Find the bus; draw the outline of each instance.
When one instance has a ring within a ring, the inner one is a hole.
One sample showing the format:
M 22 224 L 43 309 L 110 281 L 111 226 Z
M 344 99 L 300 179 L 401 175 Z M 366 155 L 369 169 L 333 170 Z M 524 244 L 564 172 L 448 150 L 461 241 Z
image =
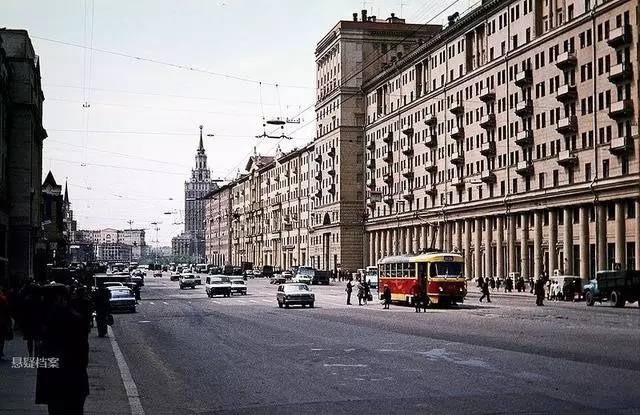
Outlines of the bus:
M 202 264 L 197 264 L 195 267 L 195 272 L 198 273 L 206 273 L 207 271 L 207 264 L 205 263 L 200 263 Z
M 426 290 L 430 303 L 444 305 L 462 303 L 467 293 L 466 281 L 463 274 L 464 262 L 462 255 L 456 253 L 434 252 L 428 252 L 424 254 L 391 256 L 383 258 L 378 262 L 379 291 L 382 295 L 384 284 L 389 285 L 392 301 L 414 304 L 414 285 L 418 287 L 423 294 Z
M 373 290 L 378 290 L 379 287 L 378 282 L 378 270 L 377 266 L 367 266 L 366 269 L 365 273 L 365 277 L 366 281 L 370 284 L 370 288 Z

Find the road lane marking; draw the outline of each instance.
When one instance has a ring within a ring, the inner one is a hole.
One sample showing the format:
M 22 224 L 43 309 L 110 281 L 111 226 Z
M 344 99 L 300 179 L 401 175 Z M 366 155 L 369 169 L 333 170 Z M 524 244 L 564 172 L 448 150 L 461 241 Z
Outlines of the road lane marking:
M 272 303 L 272 300 L 263 299 L 262 301 L 269 303 Z
M 163 301 L 163 304 L 168 305 L 168 303 Z
M 216 300 L 213 300 L 213 303 L 217 304 L 221 304 L 222 303 Z
M 253 303 L 257 303 L 257 301 L 255 300 L 248 300 Z
M 322 366 L 327 367 L 368 367 L 368 365 L 364 364 L 326 364 L 326 363 Z
M 151 305 L 155 305 L 155 303 L 154 302 L 150 302 Z
M 111 345 L 117 362 L 128 399 L 132 415 L 143 415 L 145 414 L 138 392 L 137 388 L 125 359 L 116 341 L 114 333 L 110 326 L 108 328 L 108 333 Z
M 150 323 L 150 321 L 148 320 L 141 320 L 137 322 L 141 323 Z

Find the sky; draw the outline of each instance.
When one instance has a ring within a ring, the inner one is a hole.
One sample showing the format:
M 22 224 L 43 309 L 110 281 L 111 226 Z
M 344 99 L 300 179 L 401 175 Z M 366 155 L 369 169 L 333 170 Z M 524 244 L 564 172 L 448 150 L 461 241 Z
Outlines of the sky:
M 315 44 L 340 20 L 350 20 L 352 13 L 367 7 L 369 14 L 385 18 L 393 12 L 413 23 L 445 23 L 447 14 L 469 7 L 469 0 L 459 0 L 446 14 L 434 20 L 430 18 L 455 0 L 383 0 L 373 1 L 337 0 L 310 1 L 162 0 L 0 0 L 0 27 L 28 30 L 41 63 L 42 84 L 45 97 L 43 123 L 49 135 L 44 144 L 43 177 L 51 170 L 59 184 L 68 181 L 70 201 L 80 229 L 121 228 L 146 228 L 148 245 L 170 245 L 171 238 L 183 230 L 184 185 L 194 165 L 200 124 L 207 135 L 204 142 L 213 178 L 231 180 L 241 171 L 255 146 L 260 154 L 274 154 L 277 144 L 285 151 L 307 144 L 314 136 Z M 281 141 L 254 138 L 263 132 L 263 118 L 301 118 L 300 124 L 288 124 L 283 131 L 294 139 Z

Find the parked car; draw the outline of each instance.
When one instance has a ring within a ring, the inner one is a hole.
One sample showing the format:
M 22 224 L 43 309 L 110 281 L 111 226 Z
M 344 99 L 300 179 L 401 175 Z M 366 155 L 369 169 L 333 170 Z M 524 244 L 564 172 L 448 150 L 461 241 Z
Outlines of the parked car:
M 202 279 L 200 275 L 198 274 L 194 274 L 195 284 L 198 285 L 202 285 Z
M 231 294 L 235 293 L 243 295 L 247 295 L 247 286 L 244 280 L 235 278 L 237 279 L 231 279 L 230 283 L 231 285 Z
M 194 274 L 188 273 L 184 273 L 180 275 L 179 282 L 180 289 L 183 289 L 188 287 L 193 289 L 196 285 L 196 278 Z
M 283 273 L 275 273 L 277 274 L 273 274 L 270 278 L 270 284 L 283 284 L 287 281 L 284 275 L 281 274 Z
M 640 271 L 622 270 L 611 270 L 607 271 L 597 271 L 595 279 L 584 285 L 583 290 L 587 306 L 593 306 L 596 301 L 602 302 L 608 300 L 614 307 L 624 307 L 626 301 L 632 303 L 637 301 L 640 308 Z
M 303 307 L 307 305 L 313 309 L 315 302 L 315 296 L 307 284 L 295 283 L 291 283 L 279 285 L 277 292 L 276 299 L 280 308 L 284 307 L 287 308 L 291 305 L 300 305 Z
M 136 284 L 139 286 L 144 286 L 144 277 L 140 274 L 132 274 L 131 277 L 131 282 Z
M 225 297 L 230 297 L 231 295 L 232 283 L 227 279 L 223 279 L 221 275 L 216 276 L 210 276 L 206 277 L 205 282 L 205 291 L 209 298 L 213 297 L 215 295 L 222 295 Z
M 246 281 L 248 278 L 253 279 L 254 277 L 253 271 L 252 269 L 248 269 L 243 272 L 243 277 Z
M 269 265 L 264 265 L 266 266 L 263 266 L 260 274 L 261 276 L 266 278 L 270 278 L 274 275 L 274 271 L 273 266 Z
M 162 276 L 162 271 L 156 270 L 155 272 L 154 270 L 153 277 L 156 278 L 161 278 Z
M 123 287 L 125 286 L 124 283 L 120 282 L 105 282 L 100 285 L 102 285 L 107 288 L 112 287 Z
M 292 279 L 294 275 L 292 271 L 288 270 L 285 270 L 280 273 L 286 278 L 284 279 L 290 280 Z
M 109 303 L 112 311 L 123 311 L 136 312 L 136 300 L 132 290 L 127 287 L 120 285 L 122 286 L 112 286 L 108 287 L 110 295 Z
M 293 277 L 292 282 L 297 283 L 301 283 L 309 285 L 311 285 L 313 277 L 313 271 L 311 272 L 307 272 L 298 270 L 298 273 Z
M 170 281 L 175 281 L 179 280 L 180 276 L 180 274 L 176 272 L 172 272 L 170 275 Z
M 258 267 L 254 267 L 253 270 L 253 275 L 255 278 L 259 278 L 263 276 L 262 273 L 262 268 Z

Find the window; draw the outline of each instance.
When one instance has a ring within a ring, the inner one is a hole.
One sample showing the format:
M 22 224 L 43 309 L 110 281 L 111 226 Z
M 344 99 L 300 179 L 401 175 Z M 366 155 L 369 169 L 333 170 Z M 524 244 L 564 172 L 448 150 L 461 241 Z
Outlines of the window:
M 585 166 L 585 181 L 591 181 L 591 163 L 586 163 Z
M 602 161 L 603 171 L 603 178 L 608 178 L 609 176 L 609 161 L 610 160 L 606 159 Z

